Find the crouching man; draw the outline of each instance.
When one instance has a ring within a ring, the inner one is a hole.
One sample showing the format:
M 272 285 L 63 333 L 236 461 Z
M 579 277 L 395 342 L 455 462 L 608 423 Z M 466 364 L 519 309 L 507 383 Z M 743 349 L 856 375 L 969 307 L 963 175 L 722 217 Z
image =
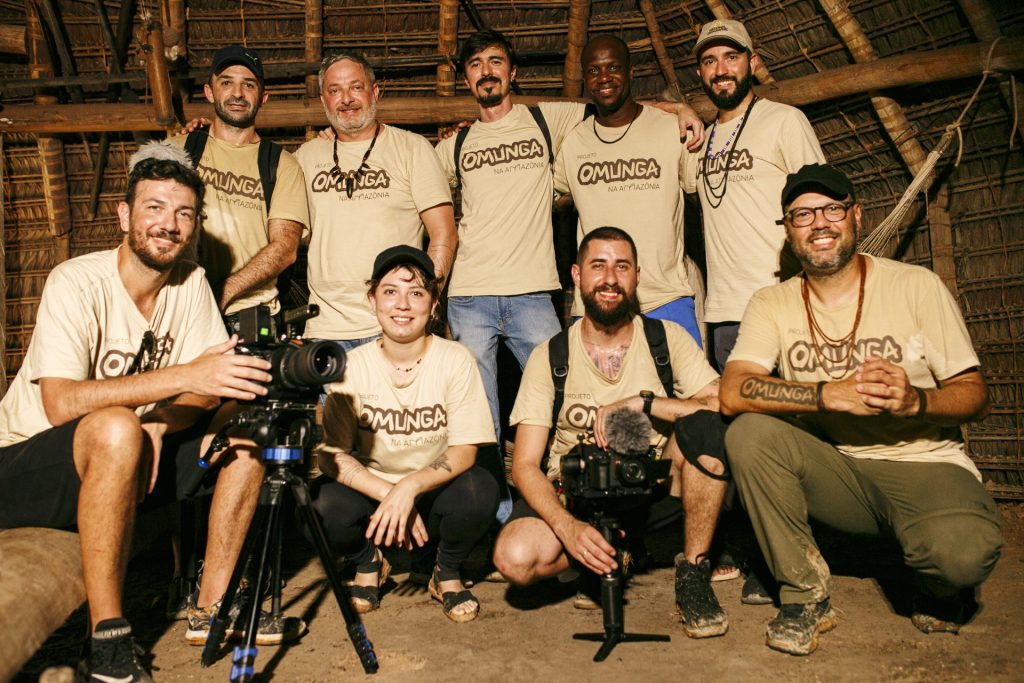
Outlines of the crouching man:
M 936 275 L 923 268 L 857 253 L 862 211 L 847 177 L 830 165 L 810 164 L 788 177 L 782 193 L 783 223 L 788 241 L 803 267 L 803 275 L 758 291 L 744 313 L 737 344 L 724 370 L 721 402 L 726 415 L 742 414 L 730 426 L 726 438 L 730 466 L 765 557 L 780 586 L 781 610 L 767 627 L 767 646 L 794 655 L 807 655 L 817 647 L 818 635 L 837 625 L 830 603 L 830 576 L 808 525 L 809 516 L 849 533 L 894 535 L 917 579 L 912 623 L 923 632 L 957 632 L 974 610 L 974 589 L 992 572 L 1002 545 L 998 511 L 960 441 L 958 425 L 985 417 L 990 407 L 978 360 L 957 305 Z
M 82 677 L 90 681 L 151 681 L 134 652 L 130 626 L 122 614 L 122 591 L 137 505 L 144 500 L 170 501 L 213 486 L 213 477 L 197 466 L 198 457 L 225 416 L 209 412 L 224 398 L 250 400 L 266 393 L 268 361 L 231 352 L 237 340 L 229 338 L 202 269 L 181 258 L 197 231 L 204 186 L 182 150 L 151 142 L 132 158 L 126 198 L 117 209 L 124 240 L 118 248 L 77 257 L 57 266 L 49 275 L 38 310 L 36 326 L 22 367 L 0 405 L 0 527 L 78 527 L 91 630 L 87 657 L 82 661 Z M 262 477 L 262 463 L 244 443 L 235 442 L 218 456 L 202 588 L 190 611 L 204 614 L 207 620 L 190 617 L 189 637 L 205 640 L 208 618 L 224 592 L 256 504 Z
M 642 319 L 636 294 L 639 274 L 636 248 L 630 236 L 616 227 L 594 229 L 583 238 L 571 273 L 584 303 L 584 317 L 569 328 L 563 352 L 568 365 L 553 359 L 560 335 L 538 346 L 530 356 L 510 420 L 517 428 L 511 475 L 522 496 L 497 541 L 493 562 L 510 582 L 522 585 L 559 574 L 572 566 L 585 568 L 584 579 L 609 572 L 622 560 L 595 527 L 575 517 L 564 508 L 551 482 L 560 476 L 560 461 L 592 428 L 595 445 L 606 449 L 608 442 L 606 416 L 624 406 L 653 418 L 652 447 L 673 460 L 673 479 L 680 484 L 685 512 L 685 547 L 676 574 L 676 598 L 682 612 L 685 633 L 693 638 L 723 635 L 728 627 L 726 616 L 711 588 L 708 552 L 726 487 L 726 481 L 709 477 L 683 456 L 671 434 L 676 420 L 703 411 L 718 411 L 718 377 L 691 336 L 676 323 Z M 725 469 L 721 448 L 694 450 L 693 460 L 710 472 L 721 475 Z M 663 365 L 667 356 L 670 366 L 669 378 L 662 378 L 654 357 Z M 709 416 L 721 435 L 721 422 L 716 412 L 703 412 Z M 583 595 L 577 598 L 577 607 L 596 606 Z M 554 428 L 546 473 L 541 467 Z M 561 391 L 556 391 L 555 375 L 563 376 Z

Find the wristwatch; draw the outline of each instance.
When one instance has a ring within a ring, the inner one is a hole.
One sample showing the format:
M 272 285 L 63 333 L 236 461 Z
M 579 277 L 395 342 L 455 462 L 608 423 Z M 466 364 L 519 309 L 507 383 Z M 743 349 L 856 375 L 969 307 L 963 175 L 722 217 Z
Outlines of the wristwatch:
M 654 393 L 649 390 L 643 390 L 639 392 L 639 394 L 643 401 L 643 413 L 649 417 L 651 416 L 651 412 L 653 401 L 655 397 Z

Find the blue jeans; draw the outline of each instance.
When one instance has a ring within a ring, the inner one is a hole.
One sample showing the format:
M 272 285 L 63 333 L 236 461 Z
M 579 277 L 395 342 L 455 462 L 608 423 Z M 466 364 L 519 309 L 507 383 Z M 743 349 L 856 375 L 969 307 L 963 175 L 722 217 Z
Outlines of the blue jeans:
M 648 317 L 675 322 L 687 330 L 700 348 L 702 348 L 701 337 L 695 314 L 695 306 L 693 297 L 681 297 L 644 314 Z
M 493 421 L 500 453 L 500 421 L 497 379 L 497 344 L 499 339 L 503 339 L 522 369 L 534 348 L 560 331 L 561 326 L 550 297 L 546 292 L 510 296 L 450 296 L 448 300 L 448 320 L 454 339 L 468 348 L 476 359 L 481 374 Z M 497 517 L 503 524 L 511 513 L 512 501 L 507 488 L 503 486 Z

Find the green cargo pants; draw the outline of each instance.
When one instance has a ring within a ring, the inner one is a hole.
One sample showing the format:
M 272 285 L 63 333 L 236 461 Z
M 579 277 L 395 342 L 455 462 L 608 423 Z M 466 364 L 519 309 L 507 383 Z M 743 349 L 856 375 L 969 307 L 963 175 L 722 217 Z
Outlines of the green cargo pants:
M 830 573 L 813 538 L 808 521 L 811 517 L 842 531 L 857 534 L 894 536 L 902 547 L 905 563 L 914 570 L 920 586 L 937 597 L 948 597 L 959 589 L 979 585 L 989 575 L 1000 555 L 1002 544 L 999 512 L 987 491 L 972 473 L 955 464 L 860 459 L 848 457 L 801 427 L 798 421 L 758 414 L 742 414 L 731 424 L 726 436 L 728 459 L 741 499 L 746 507 L 765 558 L 780 586 L 780 599 L 783 604 L 818 602 L 829 596 Z

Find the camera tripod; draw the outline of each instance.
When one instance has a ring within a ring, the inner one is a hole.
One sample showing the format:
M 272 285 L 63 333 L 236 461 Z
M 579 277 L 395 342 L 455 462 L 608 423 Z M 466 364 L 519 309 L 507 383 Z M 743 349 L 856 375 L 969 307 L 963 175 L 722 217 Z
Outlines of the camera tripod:
M 620 559 L 612 571 L 600 577 L 604 633 L 575 633 L 573 639 L 598 642 L 602 644 L 593 658 L 594 663 L 604 661 L 618 643 L 639 642 L 670 642 L 670 635 L 630 633 L 625 632 L 624 617 L 622 570 Z M 601 533 L 605 540 L 616 549 L 616 557 L 621 558 L 621 541 L 620 525 L 617 519 L 606 512 L 598 510 L 591 515 L 591 521 Z
M 350 604 L 348 591 L 339 576 L 334 558 L 319 518 L 313 508 L 305 479 L 293 470 L 304 462 L 305 453 L 318 439 L 319 429 L 314 420 L 316 404 L 282 401 L 253 407 L 233 417 L 217 433 L 199 464 L 208 463 L 210 455 L 228 446 L 227 430 L 241 426 L 262 449 L 262 458 L 266 468 L 256 510 L 218 612 L 211 620 L 210 632 L 201 656 L 202 667 L 214 664 L 231 619 L 230 610 L 247 564 L 254 559 L 257 564 L 255 580 L 249 582 L 247 599 L 241 618 L 245 626 L 244 644 L 234 647 L 230 680 L 234 683 L 242 683 L 253 680 L 257 649 L 254 644 L 260 609 L 262 587 L 268 572 L 268 561 L 273 561 L 271 617 L 276 620 L 281 619 L 281 510 L 284 491 L 290 489 L 309 529 L 322 565 L 346 625 L 348 634 L 365 672 L 371 674 L 378 670 L 378 660 L 358 614 Z

